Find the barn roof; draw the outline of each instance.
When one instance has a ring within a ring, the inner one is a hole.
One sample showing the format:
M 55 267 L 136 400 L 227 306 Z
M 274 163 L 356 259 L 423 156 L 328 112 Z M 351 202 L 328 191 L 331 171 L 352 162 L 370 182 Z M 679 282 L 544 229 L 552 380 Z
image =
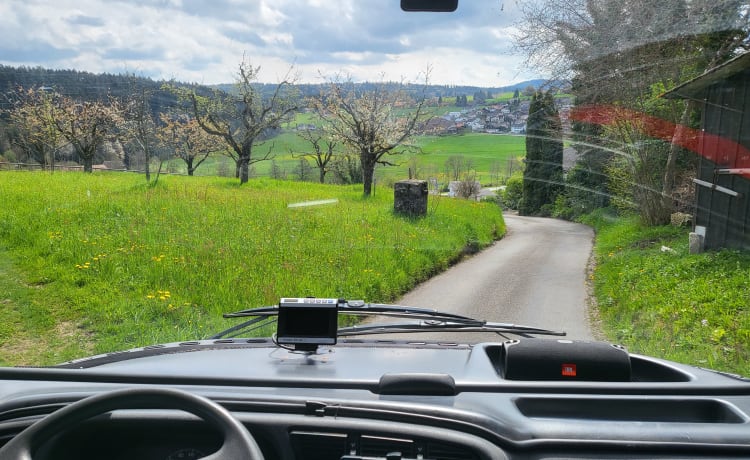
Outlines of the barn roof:
M 728 78 L 735 74 L 744 70 L 750 68 L 750 51 L 732 59 L 723 64 L 708 70 L 703 74 L 671 90 L 662 96 L 668 99 L 704 99 L 707 88 L 717 82 Z

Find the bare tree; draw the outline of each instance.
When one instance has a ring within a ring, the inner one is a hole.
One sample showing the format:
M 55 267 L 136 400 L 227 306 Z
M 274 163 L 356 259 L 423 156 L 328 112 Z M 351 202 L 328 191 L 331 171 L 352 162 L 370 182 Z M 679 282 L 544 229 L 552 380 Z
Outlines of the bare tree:
M 405 83 L 393 84 L 382 82 L 359 87 L 349 80 L 344 82 L 334 80 L 329 82 L 327 91 L 312 102 L 319 116 L 326 122 L 328 127 L 337 140 L 358 153 L 363 175 L 363 192 L 366 197 L 371 195 L 375 168 L 376 164 L 387 165 L 395 165 L 385 159 L 386 155 L 393 155 L 403 153 L 407 142 L 416 132 L 418 126 L 425 116 L 425 95 L 421 93 L 415 101 L 407 94 Z M 427 85 L 429 71 L 425 74 L 424 89 Z
M 151 178 L 150 163 L 155 154 L 158 147 L 157 126 L 154 116 L 151 110 L 151 103 L 152 91 L 148 89 L 133 75 L 130 79 L 130 88 L 129 95 L 125 102 L 123 111 L 124 119 L 123 125 L 126 136 L 134 142 L 143 155 L 146 180 L 150 182 Z
M 336 147 L 338 143 L 335 139 L 330 136 L 326 135 L 325 131 L 319 128 L 313 129 L 304 128 L 298 131 L 298 136 L 307 141 L 312 147 L 312 152 L 295 155 L 302 157 L 311 158 L 315 164 L 319 171 L 319 182 L 324 184 L 326 175 L 329 170 L 329 165 L 334 156 Z
M 467 159 L 462 155 L 451 155 L 445 162 L 444 166 L 446 174 L 452 181 L 458 181 L 461 177 L 464 172 L 468 170 Z
M 199 95 L 193 90 L 182 88 L 173 89 L 181 99 L 188 102 L 191 114 L 208 134 L 219 137 L 224 141 L 236 163 L 240 183 L 246 183 L 249 178 L 250 165 L 260 161 L 272 159 L 272 149 L 268 150 L 263 156 L 255 157 L 253 150 L 263 139 L 269 130 L 276 129 L 298 108 L 295 84 L 298 78 L 291 67 L 269 96 L 265 96 L 256 82 L 261 67 L 254 67 L 244 59 L 240 64 L 236 82 L 235 95 L 228 95 L 217 90 L 209 97 Z

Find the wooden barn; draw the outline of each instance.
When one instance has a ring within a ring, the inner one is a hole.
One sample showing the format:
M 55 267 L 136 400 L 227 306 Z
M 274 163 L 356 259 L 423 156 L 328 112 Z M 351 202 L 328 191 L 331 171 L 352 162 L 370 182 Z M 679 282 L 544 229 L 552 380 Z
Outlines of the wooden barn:
M 697 192 L 697 207 L 694 218 L 695 232 L 703 236 L 704 249 L 732 248 L 750 250 L 750 52 L 733 59 L 676 88 L 664 96 L 668 98 L 696 100 L 702 104 L 702 114 L 701 129 L 689 143 L 693 145 L 691 149 L 701 155 L 698 176 L 695 181 Z

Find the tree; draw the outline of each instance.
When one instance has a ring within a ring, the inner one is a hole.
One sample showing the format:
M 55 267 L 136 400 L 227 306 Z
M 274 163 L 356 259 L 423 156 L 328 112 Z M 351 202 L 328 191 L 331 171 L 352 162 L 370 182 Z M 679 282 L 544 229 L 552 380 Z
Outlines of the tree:
M 273 179 L 278 180 L 282 180 L 286 179 L 286 171 L 277 163 L 275 159 L 271 159 L 270 176 Z
M 173 152 L 175 157 L 179 158 L 185 162 L 187 170 L 189 176 L 193 176 L 195 171 L 208 157 L 212 153 L 221 148 L 220 141 L 203 130 L 195 119 L 185 115 L 169 114 L 163 113 L 160 115 L 161 123 L 157 135 L 161 143 L 166 146 Z
M 313 169 L 305 157 L 300 157 L 296 166 L 294 172 L 296 176 L 298 181 L 309 181 L 313 174 Z
M 459 181 L 464 173 L 467 173 L 473 166 L 471 160 L 461 155 L 451 155 L 445 162 L 444 166 L 446 175 L 453 181 Z
M 49 166 L 53 171 L 57 152 L 63 143 L 59 132 L 52 122 L 52 113 L 54 101 L 54 95 L 44 89 L 26 89 L 20 88 L 10 96 L 11 101 L 10 120 L 12 124 L 16 129 L 16 134 L 11 141 L 27 155 L 39 163 L 43 168 Z
M 64 139 L 72 145 L 79 159 L 83 164 L 83 171 L 89 173 L 93 172 L 93 160 L 97 150 L 107 139 L 111 137 L 122 118 L 120 104 L 112 98 L 107 104 L 97 101 L 93 102 L 87 101 L 79 102 L 65 96 L 60 96 L 55 98 L 51 113 L 51 121 L 54 127 Z
M 143 155 L 145 174 L 147 182 L 151 181 L 150 163 L 152 158 L 155 154 L 158 147 L 157 126 L 152 113 L 151 108 L 152 89 L 148 88 L 144 85 L 140 83 L 136 77 L 132 77 L 130 81 L 130 93 L 126 100 L 123 113 L 125 121 L 123 125 L 127 136 L 134 141 Z
M 543 213 L 543 206 L 553 204 L 562 187 L 563 181 L 562 167 L 563 153 L 562 130 L 561 122 L 551 92 L 537 92 L 532 98 L 527 124 L 526 145 L 526 166 L 524 171 L 523 192 L 523 201 L 518 213 L 525 215 L 533 215 Z
M 319 182 L 324 184 L 326 175 L 329 170 L 328 167 L 334 156 L 335 150 L 338 142 L 333 138 L 325 134 L 324 130 L 318 128 L 314 129 L 302 129 L 297 132 L 298 136 L 307 141 L 314 151 L 298 155 L 302 157 L 312 158 L 319 172 Z
M 403 154 L 406 142 L 414 135 L 425 114 L 424 108 L 425 100 L 423 93 L 417 101 L 411 100 L 403 84 L 389 84 L 382 82 L 357 90 L 351 81 L 344 82 L 332 81 L 328 84 L 327 91 L 312 101 L 316 111 L 334 137 L 340 142 L 358 153 L 363 175 L 363 196 L 371 196 L 375 165 L 394 165 L 385 159 L 386 155 Z M 425 75 L 425 84 L 422 88 L 427 88 L 427 75 Z
M 270 148 L 264 155 L 257 158 L 253 156 L 253 149 L 262 141 L 269 131 L 277 128 L 298 108 L 295 84 L 297 78 L 291 67 L 284 78 L 275 87 L 270 96 L 265 97 L 256 83 L 261 67 L 254 67 L 247 61 L 243 60 L 240 64 L 236 84 L 235 95 L 231 95 L 215 90 L 210 97 L 198 95 L 194 90 L 183 88 L 173 88 L 182 100 L 188 102 L 191 115 L 206 132 L 223 140 L 226 144 L 237 166 L 237 174 L 242 185 L 248 181 L 250 164 L 271 159 L 272 153 Z
M 517 49 L 526 54 L 531 67 L 543 68 L 558 78 L 574 78 L 574 92 L 578 104 L 610 104 L 652 114 L 655 100 L 652 88 L 656 85 L 667 88 L 688 80 L 728 58 L 740 48 L 746 47 L 750 20 L 745 3 L 738 0 L 668 0 L 656 3 L 646 3 L 635 0 L 545 0 L 521 5 L 523 17 L 516 40 Z M 588 139 L 610 151 L 615 146 L 626 146 L 620 153 L 631 158 L 624 162 L 612 155 L 611 160 L 631 168 L 630 175 L 636 180 L 644 179 L 649 182 L 633 184 L 631 199 L 636 202 L 645 223 L 663 223 L 668 220 L 672 207 L 678 151 L 677 143 L 673 142 L 666 151 L 652 142 L 626 143 L 635 138 L 644 139 L 644 133 L 635 122 L 625 127 L 626 119 L 614 124 L 615 129 L 602 130 L 601 137 Z M 674 103 L 671 111 L 658 113 L 676 126 L 673 138 L 678 138 L 693 118 L 694 104 Z M 635 168 L 642 167 L 648 168 L 648 174 L 639 174 Z M 657 165 L 654 156 L 662 160 Z
M 346 152 L 340 155 L 336 155 L 331 162 L 331 172 L 333 173 L 335 182 L 342 184 L 361 184 L 364 182 L 361 162 L 357 156 Z

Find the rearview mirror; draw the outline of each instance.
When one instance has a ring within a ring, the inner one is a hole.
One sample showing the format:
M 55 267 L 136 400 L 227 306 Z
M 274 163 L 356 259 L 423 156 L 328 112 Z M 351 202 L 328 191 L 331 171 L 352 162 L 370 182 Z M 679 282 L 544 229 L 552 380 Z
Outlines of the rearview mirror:
M 458 0 L 401 0 L 401 9 L 404 11 L 419 11 L 442 12 L 452 12 L 456 10 L 458 5 Z

